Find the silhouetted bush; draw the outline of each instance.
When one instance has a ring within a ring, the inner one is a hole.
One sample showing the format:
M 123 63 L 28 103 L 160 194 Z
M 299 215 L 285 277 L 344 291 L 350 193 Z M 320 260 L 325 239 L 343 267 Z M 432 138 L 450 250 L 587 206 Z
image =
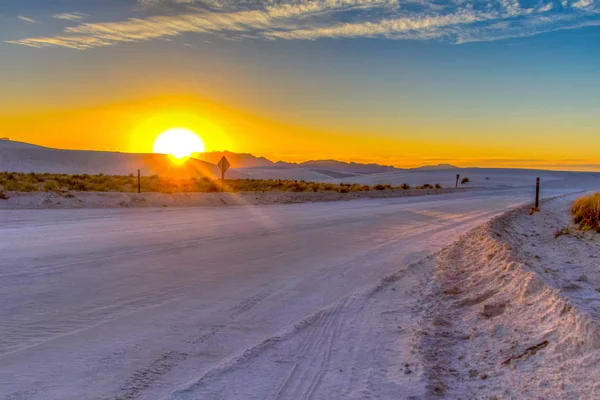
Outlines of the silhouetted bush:
M 468 177 L 464 177 L 461 181 L 461 184 L 465 184 L 470 182 L 470 179 Z

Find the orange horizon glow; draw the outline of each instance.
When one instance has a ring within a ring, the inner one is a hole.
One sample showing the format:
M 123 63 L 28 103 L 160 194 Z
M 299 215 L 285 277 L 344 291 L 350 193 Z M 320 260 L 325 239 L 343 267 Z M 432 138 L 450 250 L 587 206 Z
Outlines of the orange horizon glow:
M 570 140 L 569 136 L 560 134 L 562 127 L 544 126 L 539 128 L 524 125 L 518 130 L 509 130 L 510 127 L 492 126 L 482 135 L 483 125 L 458 125 L 454 126 L 420 125 L 395 127 L 376 133 L 311 126 L 308 120 L 305 125 L 288 124 L 190 96 L 161 96 L 84 108 L 16 115 L 0 115 L 1 137 L 55 148 L 146 153 L 156 152 L 154 146 L 156 137 L 174 127 L 181 127 L 198 134 L 205 143 L 204 151 L 230 151 L 238 153 L 248 153 L 275 161 L 299 162 L 318 159 L 335 159 L 348 162 L 375 163 L 403 168 L 446 163 L 463 167 L 529 168 L 555 170 L 600 171 L 600 159 L 596 151 L 600 143 L 600 136 L 589 135 L 586 147 Z M 543 130 L 548 140 L 541 141 L 526 132 L 533 129 Z

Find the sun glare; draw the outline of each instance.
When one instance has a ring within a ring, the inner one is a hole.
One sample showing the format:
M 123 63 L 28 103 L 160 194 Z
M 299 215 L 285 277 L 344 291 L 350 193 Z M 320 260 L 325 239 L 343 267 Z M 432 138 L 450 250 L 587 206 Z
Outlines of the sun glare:
M 173 128 L 175 129 L 170 129 L 160 134 L 155 141 L 153 149 L 154 153 L 168 154 L 178 159 L 182 159 L 190 156 L 194 153 L 205 152 L 205 145 L 202 139 L 196 134 L 188 129 L 180 128 Z

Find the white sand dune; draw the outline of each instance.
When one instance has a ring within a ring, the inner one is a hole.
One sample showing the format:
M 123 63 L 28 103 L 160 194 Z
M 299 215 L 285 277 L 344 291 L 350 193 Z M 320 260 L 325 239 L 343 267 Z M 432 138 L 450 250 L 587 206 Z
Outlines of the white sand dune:
M 429 394 L 449 399 L 462 398 L 495 398 L 600 399 L 600 307 L 600 273 L 598 260 L 600 256 L 600 234 L 580 234 L 555 237 L 553 232 L 570 224 L 569 205 L 576 195 L 543 203 L 541 212 L 529 216 L 526 208 L 515 210 L 478 228 L 442 252 L 425 303 L 428 307 L 424 320 L 424 334 L 421 341 L 422 360 Z
M 77 174 L 90 174 L 123 175 L 136 174 L 139 168 L 143 175 L 156 175 L 186 178 L 203 176 L 212 178 L 221 176 L 217 166 L 197 159 L 189 159 L 181 165 L 172 162 L 168 156 L 159 154 L 143 154 L 91 151 L 62 150 L 43 147 L 14 141 L 0 140 L 0 171 L 11 172 L 21 172 Z M 228 173 L 228 178 L 236 178 L 241 177 L 234 170 Z
M 328 182 L 333 180 L 332 176 L 326 173 L 319 172 L 315 170 L 299 167 L 285 168 L 277 167 L 267 167 L 263 168 L 257 168 L 235 169 L 235 171 L 245 178 L 252 179 L 272 179 L 299 180 L 318 182 Z
M 363 184 L 388 184 L 399 185 L 405 183 L 412 185 L 434 184 L 438 183 L 445 187 L 454 187 L 456 182 L 456 175 L 460 174 L 461 179 L 467 177 L 471 180 L 467 185 L 458 184 L 462 187 L 487 187 L 491 188 L 529 186 L 535 185 L 535 179 L 540 176 L 543 186 L 550 188 L 587 188 L 600 187 L 600 173 L 553 171 L 518 169 L 476 168 L 458 168 L 460 169 L 434 170 L 411 170 L 381 174 L 374 174 L 348 179 L 339 179 L 335 181 L 346 182 L 350 181 Z
M 481 187 L 492 188 L 534 186 L 537 177 L 541 178 L 542 186 L 550 188 L 591 188 L 600 187 L 600 173 L 535 170 L 523 169 L 477 168 L 457 168 L 424 170 L 420 169 L 414 169 L 384 173 L 362 174 L 349 174 L 342 171 L 320 170 L 298 167 L 271 167 L 267 168 L 252 168 L 235 170 L 245 177 L 261 179 L 283 179 L 343 183 L 356 183 L 369 185 L 384 184 L 400 185 L 406 183 L 412 186 L 420 186 L 428 183 L 434 185 L 438 183 L 444 187 L 455 187 L 457 173 L 461 180 L 466 177 L 471 181 L 464 185 L 459 183 L 459 187 Z

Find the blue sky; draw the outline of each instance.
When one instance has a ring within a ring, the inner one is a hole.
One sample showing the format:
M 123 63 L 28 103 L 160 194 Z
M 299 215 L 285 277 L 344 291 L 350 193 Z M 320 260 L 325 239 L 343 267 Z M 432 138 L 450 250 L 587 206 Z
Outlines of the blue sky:
M 348 38 L 379 37 L 397 40 L 408 39 L 426 40 L 435 39 L 456 43 L 497 40 L 526 36 L 564 29 L 573 29 L 599 25 L 598 13 L 600 9 L 594 0 L 526 1 L 511 0 L 475 1 L 457 1 L 425 0 L 411 1 L 389 0 L 201 0 L 57 1 L 26 0 L 3 6 L 7 15 L 11 12 L 23 22 L 51 24 L 41 37 L 14 37 L 14 42 L 35 47 L 56 46 L 83 49 L 141 40 L 166 39 L 190 32 L 212 34 L 233 39 L 252 38 L 294 40 L 311 40 L 323 38 Z M 49 19 L 72 22 L 61 31 Z
M 509 155 L 516 141 L 524 140 L 529 149 L 539 145 L 545 159 L 571 159 L 579 156 L 574 149 L 558 151 L 568 145 L 562 131 L 599 145 L 600 76 L 600 5 L 597 0 L 536 1 L 344 0 L 61 0 L 4 0 L 0 6 L 0 82 L 6 95 L 0 98 L 0 115 L 102 104 L 121 100 L 169 93 L 185 93 L 214 101 L 246 112 L 304 128 L 365 137 L 392 138 L 408 142 L 420 139 L 464 144 L 464 152 L 486 150 Z M 599 163 L 589 151 L 582 162 Z

